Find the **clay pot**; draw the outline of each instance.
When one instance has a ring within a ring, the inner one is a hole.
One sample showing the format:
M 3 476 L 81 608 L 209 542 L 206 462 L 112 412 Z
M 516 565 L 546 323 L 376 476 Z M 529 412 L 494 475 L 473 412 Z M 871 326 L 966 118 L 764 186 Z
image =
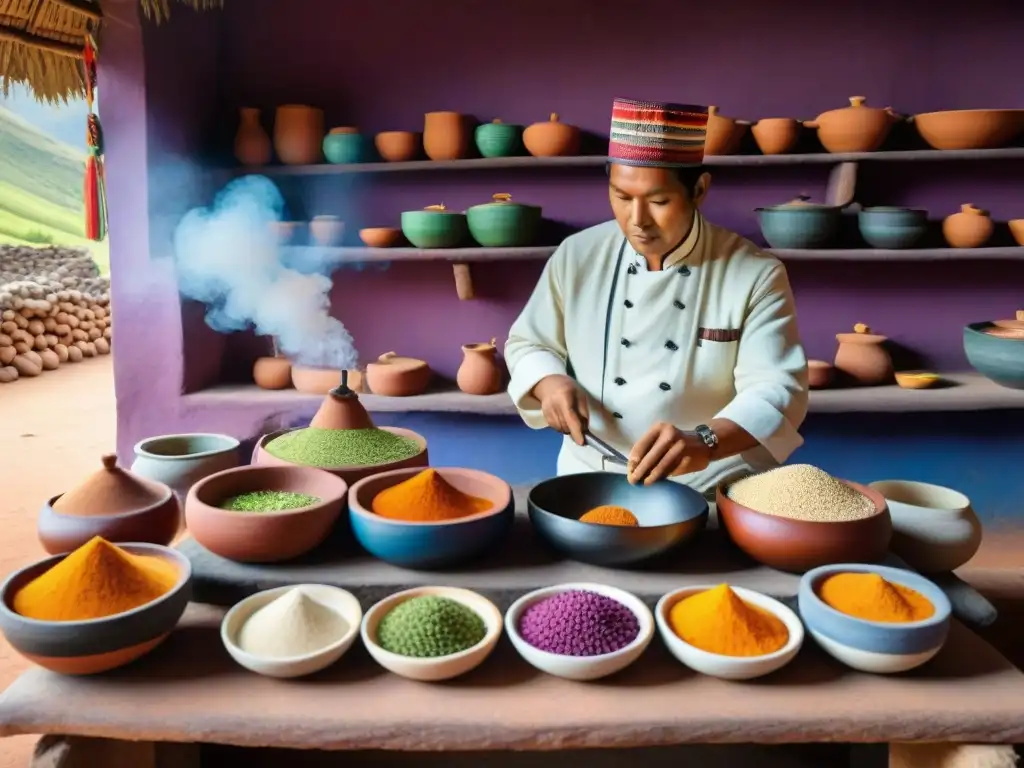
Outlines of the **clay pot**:
M 497 360 L 496 339 L 492 339 L 488 343 L 472 343 L 461 346 L 464 356 L 463 361 L 458 370 L 456 380 L 460 390 L 468 394 L 477 395 L 491 395 L 500 392 L 502 388 L 502 371 Z
M 271 222 L 269 225 L 273 236 L 280 246 L 291 245 L 300 239 L 306 227 L 305 222 L 283 221 L 281 222 Z
M 293 364 L 291 371 L 291 380 L 297 391 L 306 394 L 325 395 L 332 389 L 340 385 L 342 372 L 337 369 L 325 369 Z M 357 392 L 362 391 L 362 374 L 357 371 L 348 371 L 348 387 Z
M 838 347 L 834 362 L 835 368 L 856 384 L 868 386 L 891 384 L 894 378 L 894 371 L 891 357 L 884 344 L 888 340 L 885 336 L 872 334 L 867 326 L 859 324 L 854 327 L 854 332 L 837 334 Z
M 359 235 L 361 240 L 367 247 L 374 248 L 387 248 L 395 246 L 402 239 L 402 231 L 400 228 L 386 227 L 378 227 L 376 228 L 365 228 L 360 230 Z
M 141 477 L 167 485 L 183 500 L 194 483 L 214 473 L 238 466 L 239 462 L 239 441 L 229 435 L 205 433 L 190 433 L 152 437 L 139 441 L 134 447 L 135 459 L 131 468 L 132 472 Z
M 468 155 L 471 137 L 468 128 L 466 116 L 456 112 L 443 111 L 426 113 L 423 135 L 423 145 L 426 155 L 433 161 L 448 161 L 462 159 Z
M 1014 319 L 1003 319 L 993 321 L 993 325 L 1001 329 L 1017 331 L 1024 331 L 1024 310 L 1017 310 Z
M 239 110 L 240 114 L 240 120 L 234 141 L 234 156 L 242 164 L 246 166 L 258 166 L 268 164 L 272 157 L 272 151 L 270 138 L 260 122 L 260 110 L 254 108 L 244 107 Z
M 859 152 L 872 152 L 881 148 L 889 134 L 893 124 L 898 120 L 890 108 L 877 108 L 864 106 L 867 97 L 855 96 L 849 98 L 850 106 L 825 112 L 812 121 L 804 121 L 804 128 L 817 129 L 819 140 L 826 150 L 832 153 Z
M 377 361 L 366 366 L 365 378 L 370 391 L 378 395 L 393 397 L 404 397 L 422 394 L 427 388 L 433 375 L 429 366 L 425 361 L 412 358 L 399 356 L 394 352 L 389 352 L 380 356 Z
M 942 225 L 942 230 L 944 237 L 949 245 L 954 248 L 976 248 L 984 246 L 988 241 L 993 233 L 994 225 L 987 212 L 969 203 L 961 206 L 961 211 L 945 218 Z
M 255 361 L 253 369 L 253 378 L 256 385 L 261 388 L 271 390 L 279 390 L 288 388 L 292 386 L 291 373 L 291 362 L 285 357 L 260 357 Z
M 311 427 L 321 429 L 370 429 L 375 426 L 369 414 L 360 402 L 357 393 L 348 386 L 349 373 L 343 370 L 340 384 L 327 394 L 310 423 Z
M 303 165 L 322 162 L 322 143 L 325 133 L 324 112 L 320 109 L 302 105 L 282 105 L 277 108 L 275 116 L 273 139 L 275 151 L 280 162 L 290 165 Z
M 783 154 L 790 152 L 795 146 L 800 136 L 801 125 L 797 120 L 790 118 L 768 118 L 759 120 L 751 126 L 751 132 L 761 152 L 766 155 Z
M 834 375 L 834 367 L 830 362 L 819 360 L 808 360 L 808 373 L 809 387 L 812 389 L 820 389 L 827 388 L 832 382 Z
M 377 134 L 374 141 L 378 153 L 382 159 L 388 162 L 401 162 L 415 160 L 421 151 L 421 138 L 419 133 L 404 131 L 385 131 Z
M 940 150 L 991 149 L 1008 146 L 1024 128 L 1024 110 L 977 109 L 944 111 L 914 115 L 911 119 L 923 139 L 933 148 Z
M 344 234 L 345 224 L 338 216 L 324 215 L 313 217 L 309 225 L 310 237 L 314 244 L 323 247 L 336 247 L 340 245 Z
M 531 155 L 536 157 L 569 156 L 577 155 L 580 150 L 581 135 L 578 127 L 560 123 L 558 113 L 551 113 L 549 120 L 545 122 L 534 123 L 525 129 L 523 135 L 524 146 Z
M 718 106 L 709 106 L 707 129 L 704 152 L 706 156 L 735 154 L 750 125 L 749 123 L 718 115 Z
M 1024 219 L 1017 219 L 1008 221 L 1008 227 L 1013 238 L 1018 245 L 1024 246 Z

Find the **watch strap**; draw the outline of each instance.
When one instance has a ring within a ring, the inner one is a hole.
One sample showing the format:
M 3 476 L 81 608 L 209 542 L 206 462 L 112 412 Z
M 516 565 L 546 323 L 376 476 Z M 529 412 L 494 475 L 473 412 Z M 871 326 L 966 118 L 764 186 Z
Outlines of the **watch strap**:
M 695 433 L 710 450 L 714 450 L 718 446 L 719 442 L 718 438 L 714 431 L 709 426 L 702 424 L 695 427 Z

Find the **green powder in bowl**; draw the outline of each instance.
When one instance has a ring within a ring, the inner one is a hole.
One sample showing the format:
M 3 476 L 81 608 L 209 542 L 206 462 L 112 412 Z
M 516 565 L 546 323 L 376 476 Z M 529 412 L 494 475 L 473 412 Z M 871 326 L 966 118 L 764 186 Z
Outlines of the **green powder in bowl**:
M 420 596 L 404 601 L 387 613 L 381 620 L 377 629 L 377 642 L 384 650 L 404 656 L 426 658 L 434 658 L 461 652 L 479 643 L 486 636 L 486 627 L 482 618 L 474 611 L 456 600 L 435 596 Z
M 324 468 L 346 466 L 371 466 L 399 461 L 410 458 L 421 452 L 421 446 L 412 439 L 381 429 L 327 429 L 308 427 L 283 434 L 268 442 L 263 448 L 272 456 L 291 463 Z
M 321 502 L 320 498 L 295 492 L 265 490 L 249 492 L 227 498 L 218 505 L 221 509 L 248 512 L 269 512 L 291 510 L 310 506 Z

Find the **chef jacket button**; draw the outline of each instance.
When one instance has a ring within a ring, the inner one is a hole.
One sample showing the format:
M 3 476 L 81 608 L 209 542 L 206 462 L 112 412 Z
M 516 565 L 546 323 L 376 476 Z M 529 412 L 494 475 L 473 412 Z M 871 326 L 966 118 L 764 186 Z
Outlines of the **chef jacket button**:
M 617 412 L 613 412 L 612 416 L 618 419 L 622 419 L 623 417 L 621 413 Z
M 669 384 L 665 382 L 663 382 L 659 384 L 659 388 L 663 391 L 669 391 L 671 388 Z
M 621 377 L 618 377 L 614 379 L 614 383 L 617 385 L 621 386 L 627 383 L 625 379 Z
M 667 340 L 664 346 L 671 351 L 675 351 L 678 350 L 678 346 L 671 340 Z
M 624 302 L 624 306 L 627 308 L 631 308 L 635 305 L 629 300 L 627 298 Z
M 627 339 L 623 337 L 620 341 L 621 345 L 627 348 L 631 346 L 631 342 Z
M 637 274 L 637 269 L 635 265 L 631 264 L 628 268 L 627 270 L 628 274 L 633 275 Z
M 678 299 L 673 301 L 673 305 L 678 309 L 683 310 L 681 309 L 685 309 L 685 305 L 680 301 Z
M 678 273 L 682 276 L 690 276 L 690 269 L 684 265 L 678 269 Z

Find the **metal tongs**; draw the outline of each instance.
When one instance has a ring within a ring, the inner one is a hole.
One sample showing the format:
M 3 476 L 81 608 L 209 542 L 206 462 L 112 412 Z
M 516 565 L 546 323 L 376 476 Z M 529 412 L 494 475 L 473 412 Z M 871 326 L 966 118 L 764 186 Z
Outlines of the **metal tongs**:
M 585 442 L 603 455 L 607 460 L 628 468 L 629 463 L 627 457 L 605 442 L 588 431 L 584 431 L 584 436 Z

